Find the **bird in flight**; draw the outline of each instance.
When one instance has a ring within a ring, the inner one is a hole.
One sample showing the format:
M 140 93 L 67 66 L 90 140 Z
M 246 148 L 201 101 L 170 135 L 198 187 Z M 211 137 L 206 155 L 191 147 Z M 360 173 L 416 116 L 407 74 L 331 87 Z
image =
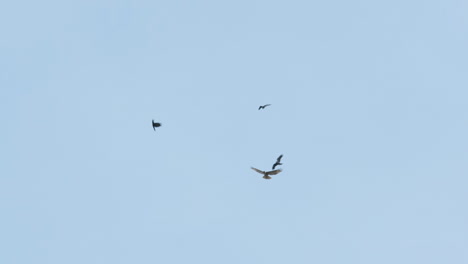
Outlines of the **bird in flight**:
M 258 110 L 263 109 L 266 107 L 272 105 L 270 104 L 265 104 L 267 105 L 259 106 Z
M 263 178 L 266 179 L 270 179 L 272 178 L 268 175 L 275 175 L 281 172 L 282 171 L 281 169 L 270 171 L 262 171 L 253 167 L 250 168 L 261 174 L 263 174 Z
M 277 165 L 281 165 L 283 164 L 279 162 L 281 162 L 281 158 L 283 157 L 282 153 L 277 159 L 277 160 L 272 167 L 273 171 Z
M 152 126 L 154 131 L 156 127 L 160 127 L 161 125 L 161 123 L 155 123 L 153 118 L 152 122 Z

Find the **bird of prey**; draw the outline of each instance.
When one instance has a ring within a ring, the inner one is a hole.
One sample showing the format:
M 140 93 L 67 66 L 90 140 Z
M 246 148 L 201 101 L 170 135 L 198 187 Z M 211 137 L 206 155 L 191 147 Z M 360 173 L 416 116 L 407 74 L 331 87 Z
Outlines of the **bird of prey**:
M 250 168 L 261 174 L 263 174 L 263 178 L 266 179 L 270 179 L 272 178 L 268 175 L 275 175 L 281 172 L 282 171 L 281 169 L 270 171 L 262 171 L 253 167 Z
M 279 162 L 281 162 L 281 157 L 282 159 L 283 155 L 280 155 L 277 159 L 277 160 L 272 167 L 273 171 L 277 165 L 281 165 L 283 164 Z
M 152 122 L 152 126 L 154 131 L 156 127 L 160 127 L 161 125 L 161 123 L 155 123 L 153 118 Z
M 263 109 L 266 107 L 272 105 L 270 104 L 265 104 L 267 105 L 259 106 L 258 110 Z

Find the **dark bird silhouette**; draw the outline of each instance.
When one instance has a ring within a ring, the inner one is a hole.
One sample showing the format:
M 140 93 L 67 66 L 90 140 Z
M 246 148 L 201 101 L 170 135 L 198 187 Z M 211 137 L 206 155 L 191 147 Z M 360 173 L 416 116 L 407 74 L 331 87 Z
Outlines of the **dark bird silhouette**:
M 273 171 L 277 165 L 281 165 L 283 164 L 279 162 L 281 162 L 281 157 L 282 159 L 283 155 L 280 155 L 277 159 L 277 160 L 272 167 Z
M 152 126 L 154 131 L 156 127 L 160 127 L 161 125 L 161 123 L 155 123 L 153 118 L 152 122 Z
M 250 168 L 261 174 L 263 174 L 263 178 L 266 179 L 270 179 L 272 178 L 268 175 L 275 175 L 281 172 L 282 171 L 281 169 L 270 171 L 262 171 L 253 167 Z
M 266 107 L 272 105 L 270 104 L 265 104 L 267 105 L 259 106 L 258 110 L 263 109 Z

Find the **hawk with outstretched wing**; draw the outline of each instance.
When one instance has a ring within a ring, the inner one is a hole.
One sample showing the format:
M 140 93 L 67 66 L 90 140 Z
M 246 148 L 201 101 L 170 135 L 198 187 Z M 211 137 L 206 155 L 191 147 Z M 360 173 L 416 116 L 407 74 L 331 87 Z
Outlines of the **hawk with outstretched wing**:
M 266 179 L 270 179 L 272 178 L 268 175 L 275 175 L 281 172 L 282 171 L 281 169 L 270 171 L 262 171 L 256 168 L 252 167 L 250 168 L 257 172 L 261 174 L 263 174 L 263 178 Z

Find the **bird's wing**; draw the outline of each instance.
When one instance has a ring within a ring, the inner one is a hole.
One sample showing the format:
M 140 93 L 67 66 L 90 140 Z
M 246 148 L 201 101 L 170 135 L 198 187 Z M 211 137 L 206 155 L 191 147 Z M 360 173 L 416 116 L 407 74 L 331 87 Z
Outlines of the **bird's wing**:
M 279 163 L 277 162 L 272 166 L 272 170 L 274 170 L 277 165 L 279 165 Z
M 265 107 L 270 106 L 272 104 L 267 104 L 265 105 L 263 106 Z
M 282 157 L 283 157 L 282 153 L 277 159 L 277 163 L 279 163 L 280 162 Z
M 277 170 L 275 170 L 267 172 L 268 175 L 275 175 L 281 172 L 283 170 L 279 169 Z
M 253 167 L 250 168 L 261 174 L 265 174 L 265 172 L 260 170 Z
M 262 109 L 263 107 L 264 106 L 259 106 L 258 110 Z

